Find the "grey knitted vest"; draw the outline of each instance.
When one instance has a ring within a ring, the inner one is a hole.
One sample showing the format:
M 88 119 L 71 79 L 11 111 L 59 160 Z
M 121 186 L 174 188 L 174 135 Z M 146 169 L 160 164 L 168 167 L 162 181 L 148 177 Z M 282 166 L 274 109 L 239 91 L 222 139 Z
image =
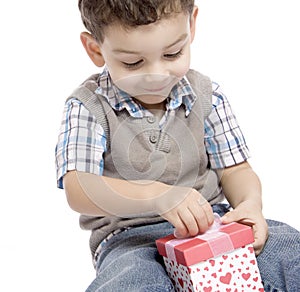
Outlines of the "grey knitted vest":
M 134 118 L 125 110 L 119 112 L 112 109 L 105 97 L 94 93 L 98 85 L 99 74 L 92 76 L 73 92 L 72 97 L 81 101 L 88 110 L 92 113 L 103 128 L 107 138 L 107 150 L 104 155 L 104 170 L 103 175 L 111 177 L 129 180 L 155 180 L 171 185 L 177 185 L 196 188 L 211 204 L 219 202 L 223 199 L 220 190 L 216 173 L 209 169 L 207 156 L 204 143 L 204 122 L 212 107 L 211 101 L 212 93 L 211 80 L 196 71 L 190 70 L 187 77 L 197 97 L 190 113 L 187 117 L 184 105 L 169 113 L 166 123 L 160 128 L 158 119 L 154 117 Z M 163 220 L 160 216 L 135 218 L 119 218 L 114 216 L 106 217 L 96 217 L 81 215 L 80 220 L 81 227 L 92 231 L 90 242 L 92 255 L 101 241 L 110 233 L 117 229 L 129 226 L 135 226 L 159 222 Z

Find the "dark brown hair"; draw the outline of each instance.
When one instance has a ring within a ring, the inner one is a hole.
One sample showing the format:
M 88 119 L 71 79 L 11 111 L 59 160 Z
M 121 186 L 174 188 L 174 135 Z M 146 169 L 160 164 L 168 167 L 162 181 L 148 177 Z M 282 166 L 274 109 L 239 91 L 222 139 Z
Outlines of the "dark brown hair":
M 79 0 L 78 4 L 83 23 L 88 31 L 99 41 L 103 43 L 104 37 L 104 31 L 107 26 L 113 24 L 119 24 L 126 29 L 127 28 L 153 23 L 163 18 L 169 17 L 175 13 L 180 13 L 182 12 L 191 14 L 194 6 L 194 0 Z

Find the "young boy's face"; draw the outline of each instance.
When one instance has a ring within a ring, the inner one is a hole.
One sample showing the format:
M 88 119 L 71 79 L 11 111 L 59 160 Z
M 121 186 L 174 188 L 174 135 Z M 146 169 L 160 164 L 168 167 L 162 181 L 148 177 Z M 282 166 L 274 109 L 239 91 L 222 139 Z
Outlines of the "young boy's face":
M 106 28 L 104 41 L 100 45 L 100 51 L 109 70 L 112 80 L 118 87 L 131 95 L 145 105 L 151 105 L 160 104 L 164 102 L 174 85 L 186 74 L 189 69 L 190 63 L 190 45 L 194 37 L 195 23 L 197 12 L 196 8 L 192 16 L 183 13 L 177 14 L 170 18 L 164 19 L 152 24 L 140 26 L 127 30 L 116 24 Z

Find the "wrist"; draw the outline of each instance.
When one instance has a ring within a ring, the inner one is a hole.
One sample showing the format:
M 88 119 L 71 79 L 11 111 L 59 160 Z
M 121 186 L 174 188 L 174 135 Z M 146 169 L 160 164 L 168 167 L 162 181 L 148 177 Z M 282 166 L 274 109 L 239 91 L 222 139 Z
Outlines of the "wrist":
M 237 204 L 234 206 L 231 207 L 236 208 L 237 206 L 241 206 L 241 205 L 245 206 L 246 205 L 248 209 L 253 210 L 259 210 L 261 213 L 262 209 L 262 204 L 261 200 L 256 199 L 252 198 L 248 198 L 244 200 L 242 200 Z

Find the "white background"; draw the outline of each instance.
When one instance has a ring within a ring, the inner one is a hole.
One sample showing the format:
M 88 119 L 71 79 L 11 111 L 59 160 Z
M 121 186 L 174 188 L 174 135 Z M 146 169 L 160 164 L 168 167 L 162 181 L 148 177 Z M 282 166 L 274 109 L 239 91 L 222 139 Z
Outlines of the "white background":
M 80 230 L 78 226 L 78 215 L 69 209 L 62 191 L 56 188 L 54 152 L 64 101 L 74 88 L 89 75 L 98 72 L 83 51 L 79 38 L 82 27 L 76 1 L 60 0 L 44 1 L 24 0 L 2 2 L 0 13 L 1 41 L 0 53 L 1 101 L 0 119 L 1 131 L 1 190 L 0 291 L 84 291 L 94 275 L 88 244 L 88 233 Z M 264 195 L 264 212 L 266 217 L 284 221 L 300 229 L 297 201 L 299 197 L 299 179 L 298 168 L 300 164 L 299 151 L 299 86 L 300 51 L 299 34 L 300 20 L 297 0 L 254 0 L 250 1 L 232 0 L 198 0 L 199 12 L 197 36 L 193 46 L 193 67 L 208 75 L 220 84 L 228 97 L 240 123 L 252 154 L 251 163 L 262 180 Z

